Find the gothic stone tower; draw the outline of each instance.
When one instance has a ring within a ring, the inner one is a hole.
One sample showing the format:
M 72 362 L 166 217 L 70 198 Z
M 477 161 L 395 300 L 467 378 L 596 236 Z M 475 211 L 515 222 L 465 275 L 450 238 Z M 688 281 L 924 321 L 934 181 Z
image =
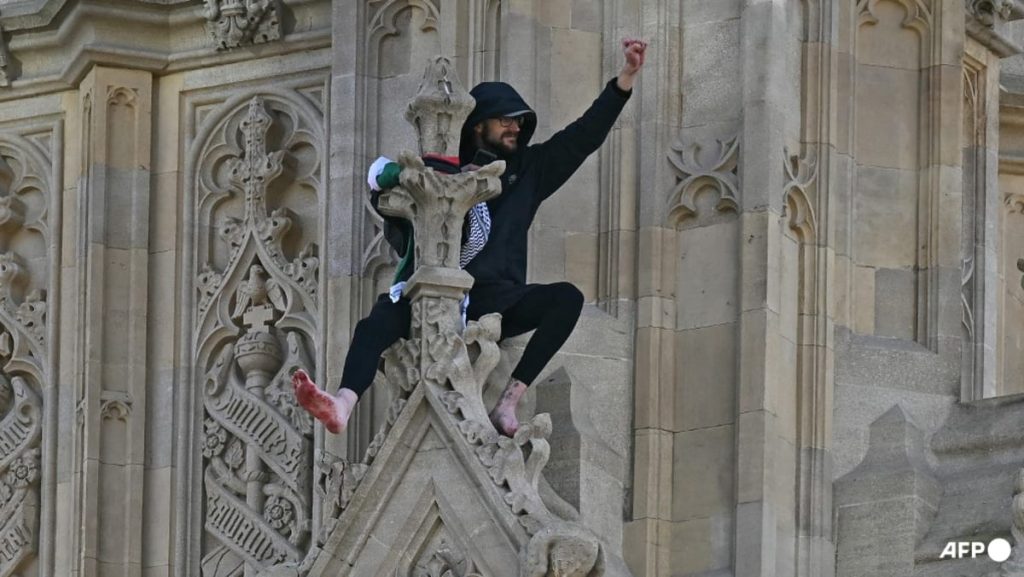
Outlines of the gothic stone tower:
M 317 572 L 333 509 L 359 490 L 336 471 L 409 436 L 382 434 L 464 417 L 464 413 L 392 410 L 397 375 L 382 375 L 345 436 L 327 435 L 295 406 L 287 383 L 290 370 L 302 366 L 321 382 L 336 386 L 354 326 L 388 284 L 396 261 L 366 200 L 365 170 L 375 156 L 421 150 L 403 115 L 433 55 L 445 56 L 462 84 L 506 80 L 539 112 L 538 143 L 577 117 L 621 64 L 620 37 L 649 39 L 648 61 L 631 101 L 605 144 L 539 212 L 531 232 L 529 281 L 576 283 L 588 302 L 572 337 L 524 401 L 523 421 L 537 419 L 537 446 L 548 448 L 540 491 L 605 551 L 603 571 L 648 576 L 832 577 L 1019 574 L 1023 560 L 943 559 L 946 542 L 1024 536 L 1020 472 L 1024 459 L 1024 293 L 1019 266 L 1024 238 L 1024 2 L 1004 0 L 0 0 L 0 577 L 250 577 L 269 571 Z M 404 575 L 499 573 L 454 530 L 421 534 L 387 566 Z M 502 341 L 487 383 L 501 382 L 524 346 L 522 338 Z M 498 505 L 447 511 L 468 523 Z M 527 441 L 514 447 L 527 462 L 533 450 Z M 478 344 L 496 340 L 483 326 Z

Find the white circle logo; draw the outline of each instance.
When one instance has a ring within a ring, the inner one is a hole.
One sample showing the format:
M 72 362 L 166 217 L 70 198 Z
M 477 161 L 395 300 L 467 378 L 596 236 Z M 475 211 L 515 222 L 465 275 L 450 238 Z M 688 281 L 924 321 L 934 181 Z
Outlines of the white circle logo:
M 1007 540 L 1000 538 L 996 538 L 989 543 L 987 552 L 990 559 L 996 562 L 1004 562 L 1011 556 L 1011 545 Z

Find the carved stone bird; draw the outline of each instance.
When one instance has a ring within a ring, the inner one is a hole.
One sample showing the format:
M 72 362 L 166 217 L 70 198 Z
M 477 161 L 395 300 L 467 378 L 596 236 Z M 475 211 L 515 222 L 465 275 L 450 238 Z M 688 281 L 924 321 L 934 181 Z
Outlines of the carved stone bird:
M 266 277 L 264 269 L 259 264 L 254 264 L 250 267 L 248 278 L 240 284 L 237 290 L 237 295 L 235 308 L 232 317 L 240 317 L 245 311 L 251 307 L 260 306 L 267 303 L 267 294 Z
M 244 314 L 249 308 L 261 306 L 271 303 L 274 308 L 283 312 L 286 305 L 285 295 L 279 283 L 273 278 L 268 279 L 264 268 L 256 263 L 250 267 L 248 278 L 240 284 L 237 290 L 236 304 L 231 317 L 236 318 Z

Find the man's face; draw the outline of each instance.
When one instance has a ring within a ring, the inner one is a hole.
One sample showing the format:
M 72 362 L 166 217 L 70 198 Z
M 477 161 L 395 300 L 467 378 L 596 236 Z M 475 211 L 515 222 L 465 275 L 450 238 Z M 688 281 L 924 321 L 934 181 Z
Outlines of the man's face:
M 496 118 L 488 119 L 476 125 L 475 130 L 477 138 L 477 146 L 498 153 L 504 156 L 510 156 L 516 152 L 518 147 L 518 138 L 520 131 L 521 116 L 513 119 L 503 118 Z

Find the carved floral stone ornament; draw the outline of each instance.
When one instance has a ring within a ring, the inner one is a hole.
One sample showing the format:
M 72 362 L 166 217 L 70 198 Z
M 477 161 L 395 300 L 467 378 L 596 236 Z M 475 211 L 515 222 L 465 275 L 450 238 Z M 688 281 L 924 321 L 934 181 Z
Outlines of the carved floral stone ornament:
M 706 191 L 713 191 L 717 197 L 713 210 L 719 212 L 737 213 L 739 209 L 738 182 L 739 135 L 717 141 L 711 146 L 702 144 L 679 141 L 671 145 L 668 159 L 675 174 L 676 184 L 671 194 L 667 211 L 671 222 L 680 223 L 687 219 L 700 217 L 697 202 L 698 195 Z
M 40 444 L 42 424 L 42 401 L 25 379 L 18 377 L 11 379 L 0 371 L 0 575 L 7 577 L 15 574 L 20 565 L 34 554 L 37 548 L 39 515 Z
M 204 15 L 208 22 L 207 29 L 216 42 L 218 50 L 227 50 L 246 45 L 266 43 L 281 38 L 281 27 L 276 0 L 207 0 Z

